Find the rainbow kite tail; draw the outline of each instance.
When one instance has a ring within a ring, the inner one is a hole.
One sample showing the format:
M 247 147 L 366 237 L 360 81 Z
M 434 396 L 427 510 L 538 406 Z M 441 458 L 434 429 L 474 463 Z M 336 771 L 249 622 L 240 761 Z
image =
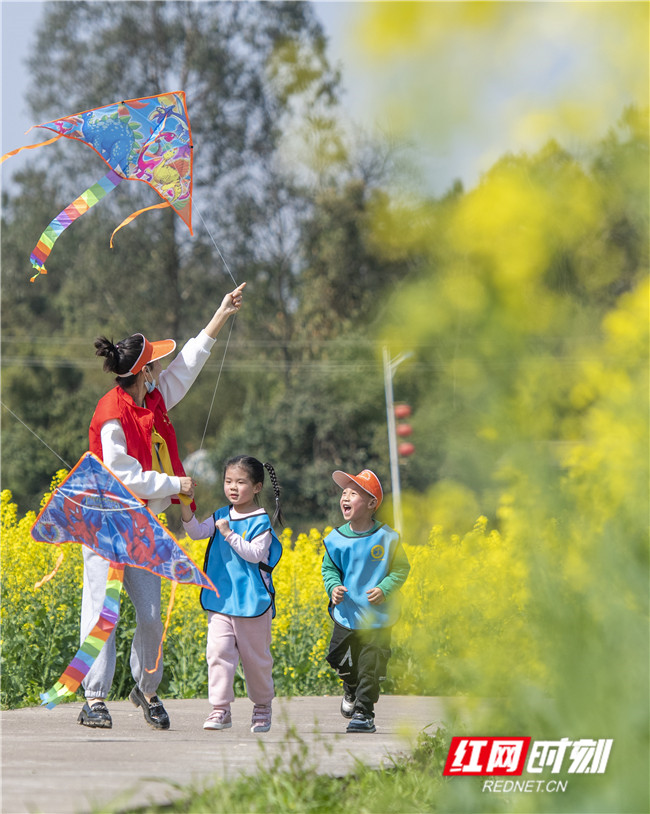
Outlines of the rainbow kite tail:
M 109 568 L 104 604 L 93 628 L 82 644 L 71 662 L 55 684 L 47 691 L 40 694 L 43 703 L 48 709 L 52 709 L 64 698 L 74 695 L 115 627 L 119 618 L 120 597 L 123 584 L 124 565 L 112 562 Z
M 54 218 L 43 232 L 31 254 L 30 261 L 37 273 L 29 280 L 33 283 L 40 274 L 47 274 L 45 262 L 49 256 L 55 242 L 64 230 L 117 186 L 124 179 L 118 173 L 111 169 L 105 176 L 94 184 L 63 210 Z

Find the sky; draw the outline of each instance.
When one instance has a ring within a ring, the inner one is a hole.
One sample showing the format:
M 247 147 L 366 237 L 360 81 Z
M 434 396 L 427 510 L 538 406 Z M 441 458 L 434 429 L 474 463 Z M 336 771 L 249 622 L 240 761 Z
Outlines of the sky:
M 648 3 L 642 2 L 529 2 L 474 3 L 462 2 L 330 2 L 313 3 L 329 38 L 329 57 L 342 67 L 346 115 L 355 126 L 409 141 L 416 157 L 416 163 L 431 192 L 442 195 L 458 178 L 470 189 L 500 156 L 509 151 L 536 150 L 553 136 L 567 148 L 580 151 L 592 140 L 602 137 L 629 103 L 648 104 Z M 44 4 L 38 1 L 2 2 L 2 153 L 37 140 L 24 132 L 33 124 L 24 99 L 28 78 L 24 62 L 34 44 L 34 35 Z M 29 156 L 29 151 L 3 164 L 3 182 Z
M 3 153 L 27 143 L 24 136 L 25 131 L 32 123 L 24 99 L 28 77 L 22 62 L 29 54 L 35 28 L 41 13 L 43 4 L 26 0 L 22 2 L 6 2 L 2 0 L 1 7 L 2 39 L 2 137 L 1 148 Z
M 40 21 L 45 3 L 34 0 L 20 0 L 16 1 L 0 0 L 1 12 L 2 64 L 2 123 L 0 147 L 2 154 L 29 142 L 25 138 L 25 132 L 33 123 L 25 99 L 29 78 L 23 61 L 29 56 L 35 40 L 35 31 Z M 320 18 L 327 26 L 328 36 L 332 37 L 332 46 L 338 60 L 343 60 L 345 20 L 352 4 L 333 2 L 315 3 Z M 19 156 L 13 161 L 20 161 Z

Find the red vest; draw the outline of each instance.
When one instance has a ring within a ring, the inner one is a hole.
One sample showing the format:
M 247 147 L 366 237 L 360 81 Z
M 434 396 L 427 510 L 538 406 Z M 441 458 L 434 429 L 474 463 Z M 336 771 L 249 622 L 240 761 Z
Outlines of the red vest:
M 102 460 L 101 428 L 106 421 L 116 419 L 120 421 L 126 438 L 127 453 L 138 461 L 145 471 L 152 470 L 152 457 L 151 434 L 154 427 L 166 442 L 175 476 L 184 477 L 185 473 L 179 456 L 175 431 L 168 416 L 164 400 L 158 388 L 145 396 L 145 408 L 137 406 L 132 397 L 118 385 L 103 396 L 98 403 L 89 427 L 89 449 Z M 173 502 L 178 503 L 177 498 L 172 498 Z

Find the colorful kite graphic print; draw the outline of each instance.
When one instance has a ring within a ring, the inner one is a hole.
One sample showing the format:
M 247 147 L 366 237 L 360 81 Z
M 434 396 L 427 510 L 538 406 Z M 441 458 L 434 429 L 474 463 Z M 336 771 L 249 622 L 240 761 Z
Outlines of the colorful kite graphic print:
M 124 180 L 137 180 L 145 182 L 157 192 L 164 202 L 135 212 L 123 221 L 111 234 L 111 247 L 113 235 L 142 212 L 157 208 L 172 207 L 192 231 L 191 215 L 192 171 L 193 164 L 191 131 L 184 92 L 178 91 L 119 102 L 37 125 L 56 133 L 55 137 L 41 144 L 20 148 L 4 155 L 2 161 L 22 150 L 50 144 L 62 137 L 78 140 L 92 148 L 111 167 L 109 172 L 57 215 L 45 229 L 31 255 L 32 266 L 37 270 L 32 281 L 40 274 L 47 274 L 45 263 L 56 240 L 66 228 Z
M 214 589 L 210 580 L 192 560 L 173 536 L 132 492 L 92 453 L 87 452 L 55 491 L 36 519 L 30 533 L 35 541 L 58 545 L 68 542 L 82 543 L 113 564 L 141 567 L 172 581 Z
M 192 584 L 216 590 L 210 580 L 191 559 L 175 539 L 137 497 L 114 476 L 94 454 L 87 452 L 55 491 L 37 518 L 31 530 L 33 540 L 60 545 L 67 542 L 83 544 L 110 562 L 104 604 L 92 629 L 68 666 L 53 687 L 41 694 L 42 704 L 51 709 L 66 697 L 74 695 L 117 624 L 125 565 L 144 568 L 173 581 L 166 623 L 156 662 L 148 671 L 153 672 L 158 665 L 169 622 L 176 583 Z M 39 584 L 51 578 L 53 573 Z

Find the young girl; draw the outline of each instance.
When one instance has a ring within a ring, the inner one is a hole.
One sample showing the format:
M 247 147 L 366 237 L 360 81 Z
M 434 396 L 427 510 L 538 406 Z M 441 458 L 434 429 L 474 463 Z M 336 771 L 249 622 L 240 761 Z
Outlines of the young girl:
M 250 456 L 240 455 L 227 461 L 224 470 L 224 491 L 229 504 L 217 510 L 213 515 L 200 524 L 188 506 L 182 505 L 182 518 L 186 533 L 193 539 L 211 538 L 206 551 L 204 570 L 219 592 L 218 597 L 213 590 L 201 589 L 201 605 L 208 613 L 207 650 L 209 698 L 214 708 L 204 723 L 204 729 L 217 730 L 230 728 L 232 724 L 230 706 L 234 699 L 234 680 L 238 662 L 242 663 L 248 694 L 254 705 L 251 728 L 252 733 L 267 732 L 271 726 L 271 705 L 274 694 L 272 672 L 273 660 L 270 652 L 272 619 L 275 614 L 274 591 L 271 573 L 281 556 L 282 547 L 272 528 L 272 523 L 282 522 L 279 498 L 280 489 L 273 467 Z M 276 509 L 271 522 L 265 510 L 259 507 L 258 498 L 264 483 L 264 468 L 268 469 L 275 495 Z

